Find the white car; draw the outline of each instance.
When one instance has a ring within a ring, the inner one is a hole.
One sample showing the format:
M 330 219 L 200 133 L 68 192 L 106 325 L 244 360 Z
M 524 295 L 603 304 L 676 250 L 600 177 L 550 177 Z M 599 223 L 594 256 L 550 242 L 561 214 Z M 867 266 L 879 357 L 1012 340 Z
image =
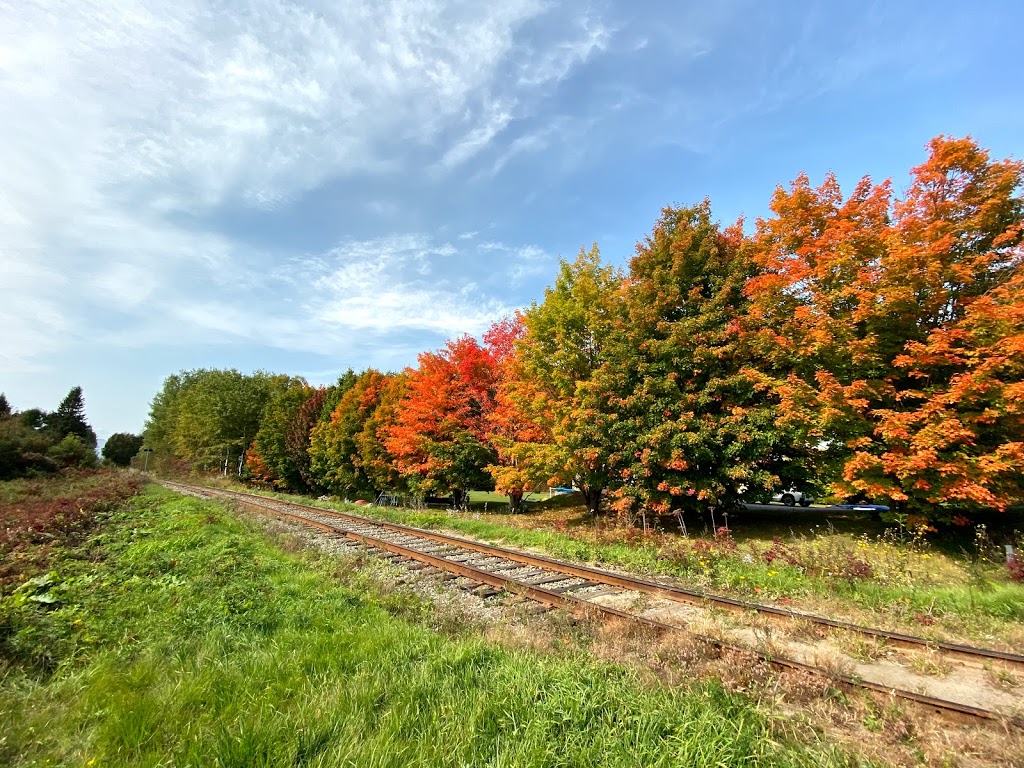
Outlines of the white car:
M 807 507 L 814 502 L 814 498 L 800 491 L 791 489 L 772 496 L 772 502 L 779 502 L 787 506 L 794 506 L 798 504 L 803 507 Z

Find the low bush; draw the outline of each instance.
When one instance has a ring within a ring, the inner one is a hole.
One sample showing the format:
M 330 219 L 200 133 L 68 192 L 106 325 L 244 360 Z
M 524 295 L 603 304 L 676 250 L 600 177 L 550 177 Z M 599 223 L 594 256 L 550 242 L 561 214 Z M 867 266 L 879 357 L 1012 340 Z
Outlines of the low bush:
M 11 585 L 47 569 L 47 559 L 54 548 L 75 542 L 87 533 L 96 516 L 120 506 L 125 500 L 138 492 L 141 482 L 137 477 L 117 471 L 79 471 L 69 470 L 55 476 L 15 480 L 0 483 L 0 595 L 10 589 Z

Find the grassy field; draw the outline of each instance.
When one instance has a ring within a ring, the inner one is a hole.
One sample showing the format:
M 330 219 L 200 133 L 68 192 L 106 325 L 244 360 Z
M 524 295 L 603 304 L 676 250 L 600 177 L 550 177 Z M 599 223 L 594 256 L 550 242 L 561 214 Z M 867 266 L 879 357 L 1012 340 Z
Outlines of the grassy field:
M 425 528 L 445 529 L 488 541 L 545 552 L 550 555 L 628 569 L 635 572 L 678 578 L 687 585 L 758 601 L 768 601 L 931 637 L 1018 649 L 1024 646 L 1024 584 L 1011 582 L 1001 549 L 981 528 L 969 530 L 967 540 L 920 529 L 887 526 L 856 515 L 824 517 L 813 509 L 769 515 L 748 513 L 729 522 L 732 531 L 724 535 L 682 536 L 677 532 L 619 526 L 614 520 L 586 518 L 577 510 L 544 504 L 520 515 L 475 511 L 415 510 L 387 507 L 346 507 L 359 513 Z M 568 497 L 555 497 L 554 501 L 564 506 Z M 1024 539 L 1017 533 L 1018 546 L 1024 551 Z M 310 502 L 330 508 L 336 502 Z
M 711 681 L 675 691 L 643 684 L 632 672 L 569 652 L 559 655 L 503 650 L 461 633 L 440 634 L 412 620 L 407 597 L 378 598 L 343 583 L 336 559 L 281 551 L 258 529 L 217 505 L 150 487 L 119 511 L 103 510 L 91 536 L 49 551 L 46 572 L 5 591 L 0 602 L 0 764 L 106 766 L 642 766 L 845 765 L 853 762 L 837 750 L 797 744 L 781 736 L 781 724 Z

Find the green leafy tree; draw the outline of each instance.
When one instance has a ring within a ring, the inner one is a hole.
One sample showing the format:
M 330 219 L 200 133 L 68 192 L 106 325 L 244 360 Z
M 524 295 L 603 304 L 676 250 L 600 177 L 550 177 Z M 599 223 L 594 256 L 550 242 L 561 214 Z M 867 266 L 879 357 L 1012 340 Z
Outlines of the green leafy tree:
M 20 418 L 21 414 L 12 413 L 8 418 L 0 419 L 0 480 L 9 480 L 33 473 L 47 473 L 56 469 L 56 464 L 45 455 L 54 443 L 41 430 L 33 429 L 26 420 Z
M 12 415 L 12 409 L 9 402 L 4 393 L 0 393 L 0 419 L 10 418 Z
M 129 433 L 115 433 L 107 439 L 102 450 L 102 456 L 115 465 L 125 467 L 130 465 L 132 459 L 136 456 L 143 445 L 143 440 L 142 436 Z
M 232 465 L 253 440 L 259 429 L 264 409 L 276 394 L 287 389 L 291 381 L 290 377 L 259 371 L 252 374 L 243 374 L 235 370 L 200 369 L 169 376 L 161 392 L 154 398 L 145 434 L 147 444 L 168 454 L 180 458 L 196 468 L 215 468 L 227 461 Z
M 352 494 L 367 491 L 379 491 L 367 470 L 360 445 L 360 436 L 377 409 L 382 392 L 388 381 L 388 377 L 375 369 L 370 369 L 358 375 L 354 383 L 339 399 L 329 419 L 320 422 L 313 428 L 310 439 L 309 453 L 312 472 L 325 487 L 338 494 Z
M 47 412 L 37 408 L 32 408 L 13 415 L 13 417 L 18 419 L 26 428 L 40 432 L 44 430 L 49 416 Z
M 88 468 L 95 467 L 98 463 L 94 447 L 86 444 L 78 434 L 69 434 L 47 450 L 47 457 L 59 467 L 63 469 L 75 467 Z
M 613 392 L 613 463 L 622 478 L 615 505 L 623 514 L 646 509 L 664 512 L 737 504 L 744 490 L 756 494 L 794 481 L 804 466 L 797 455 L 801 442 L 786 427 L 776 399 L 771 398 L 744 345 L 739 319 L 745 312 L 744 285 L 754 273 L 754 264 L 744 249 L 741 222 L 723 232 L 713 218 L 708 200 L 696 206 L 666 209 L 631 261 L 624 297 L 625 318 L 609 339 L 607 361 L 596 374 L 603 388 Z
M 274 478 L 276 487 L 285 490 L 306 490 L 301 460 L 289 447 L 289 436 L 303 406 L 316 391 L 300 378 L 290 380 L 274 393 L 262 413 L 258 430 L 253 443 L 266 468 Z
M 510 452 L 524 451 L 535 466 L 545 465 L 550 479 L 571 483 L 580 489 L 591 514 L 599 512 L 604 491 L 617 483 L 619 476 L 612 467 L 612 455 L 617 452 L 610 431 L 615 417 L 610 408 L 609 394 L 595 375 L 606 360 L 608 340 L 621 314 L 620 290 L 623 282 L 620 271 L 603 264 L 596 244 L 588 252 L 582 249 L 574 262 L 562 262 L 554 287 L 546 289 L 543 303 L 531 305 L 521 316 L 526 332 L 517 348 L 524 378 L 532 382 L 531 391 L 519 401 L 524 414 L 549 431 L 551 443 L 530 439 L 509 448 Z

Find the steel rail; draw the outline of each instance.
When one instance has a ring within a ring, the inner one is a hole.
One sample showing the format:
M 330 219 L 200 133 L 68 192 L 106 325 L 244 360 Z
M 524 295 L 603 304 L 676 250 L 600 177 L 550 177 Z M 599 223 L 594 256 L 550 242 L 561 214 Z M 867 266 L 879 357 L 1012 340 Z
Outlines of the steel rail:
M 855 624 L 778 607 L 754 603 L 632 576 L 627 576 L 598 568 L 556 560 L 548 557 L 478 542 L 452 535 L 376 519 L 352 513 L 325 509 L 283 500 L 273 499 L 277 503 L 317 512 L 399 533 L 405 533 L 486 554 L 495 554 L 516 562 L 557 571 L 581 578 L 682 603 L 705 607 L 709 604 L 742 613 L 755 613 L 788 620 L 802 620 L 828 627 L 879 639 L 898 647 L 920 650 L 941 651 L 950 656 L 977 666 L 993 660 L 1024 667 L 1024 655 L 1004 651 L 924 638 L 903 633 Z M 243 497 L 265 499 L 257 495 L 217 490 L 222 493 Z
M 783 669 L 804 672 L 829 679 L 850 689 L 865 689 L 891 697 L 907 700 L 943 716 L 958 716 L 1003 723 L 1024 729 L 1024 719 L 974 706 L 942 699 L 830 671 L 781 656 L 764 654 L 755 650 L 701 635 L 683 626 L 669 624 L 588 601 L 583 598 L 548 589 L 393 542 L 312 519 L 306 516 L 272 508 L 269 504 L 280 504 L 393 530 L 398 529 L 407 534 L 429 534 L 421 538 L 434 539 L 434 533 L 405 526 L 383 525 L 373 519 L 255 495 L 176 483 L 164 483 L 216 496 L 225 496 L 243 505 L 347 538 L 362 544 L 429 565 L 442 570 L 564 610 L 578 617 L 589 618 L 596 614 L 612 617 L 643 626 L 657 633 L 683 633 L 711 647 L 751 657 Z

